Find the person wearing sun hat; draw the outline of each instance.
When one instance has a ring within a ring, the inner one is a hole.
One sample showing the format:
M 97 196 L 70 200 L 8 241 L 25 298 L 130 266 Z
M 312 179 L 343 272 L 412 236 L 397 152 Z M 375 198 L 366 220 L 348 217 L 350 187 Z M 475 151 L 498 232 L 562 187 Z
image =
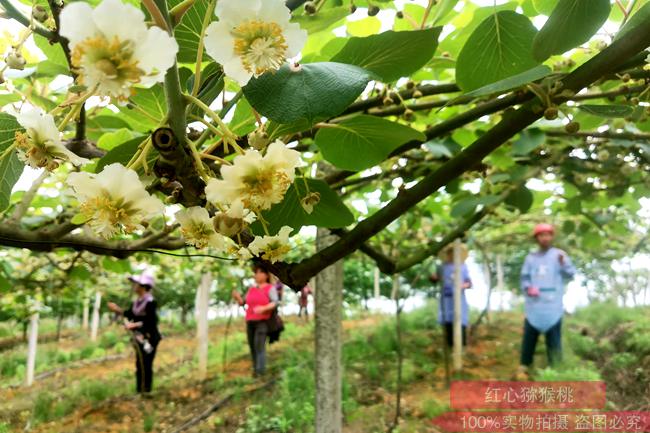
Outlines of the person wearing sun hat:
M 139 275 L 132 275 L 126 278 L 132 283 L 132 288 L 137 297 L 126 311 L 114 303 L 108 303 L 108 308 L 112 311 L 122 315 L 125 319 L 125 328 L 133 333 L 133 344 L 136 354 L 136 392 L 141 393 L 151 393 L 153 381 L 153 364 L 158 344 L 162 338 L 158 328 L 157 304 L 151 292 L 155 285 L 155 279 L 149 271 L 146 270 Z
M 554 365 L 562 359 L 561 334 L 561 323 L 564 310 L 563 305 L 564 286 L 566 280 L 572 279 L 576 271 L 567 253 L 560 249 L 553 247 L 555 232 L 554 225 L 544 223 L 534 226 L 533 237 L 539 248 L 535 251 L 528 254 L 524 262 L 521 273 L 521 288 L 525 297 L 525 316 L 520 365 L 517 375 L 518 379 L 528 375 L 528 369 L 532 364 L 536 345 L 540 334 L 544 334 L 549 365 Z
M 443 325 L 447 343 L 449 347 L 453 346 L 454 295 L 454 274 L 455 270 L 454 261 L 454 247 L 452 243 L 441 250 L 439 254 L 442 264 L 438 266 L 436 273 L 429 277 L 432 282 L 441 284 L 441 298 L 439 305 L 438 322 Z M 461 248 L 461 275 L 462 283 L 461 306 L 462 344 L 466 346 L 466 329 L 468 325 L 469 317 L 469 309 L 464 290 L 472 287 L 472 283 L 467 266 L 464 263 L 468 256 L 468 251 L 466 246 L 462 243 Z

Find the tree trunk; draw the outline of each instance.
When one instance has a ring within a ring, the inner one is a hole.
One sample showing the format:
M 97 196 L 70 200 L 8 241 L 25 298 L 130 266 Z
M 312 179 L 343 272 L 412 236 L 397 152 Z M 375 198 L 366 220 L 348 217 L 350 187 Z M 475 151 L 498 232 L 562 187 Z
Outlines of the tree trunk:
M 374 295 L 375 299 L 379 299 L 380 297 L 380 272 L 378 268 L 375 268 L 374 273 Z
M 504 273 L 503 266 L 503 259 L 501 254 L 496 255 L 496 262 L 497 284 L 497 290 L 499 294 L 501 300 L 500 305 L 500 310 L 503 311 L 505 310 L 504 304 L 505 300 L 504 292 L 505 290 Z
M 315 304 L 315 371 L 316 393 L 316 414 L 315 421 L 316 433 L 340 433 L 342 429 L 342 410 L 341 406 L 342 394 L 342 364 L 341 360 L 342 314 L 343 262 L 339 261 L 321 271 L 316 277 Z M 335 242 L 336 237 L 330 234 L 329 230 L 318 228 L 316 241 L 317 249 L 321 250 Z
M 182 325 L 187 325 L 187 324 L 188 307 L 185 305 L 182 306 L 181 307 L 181 315 L 180 320 Z
M 89 300 L 88 298 L 84 298 L 83 302 L 82 321 L 82 328 L 83 330 L 87 330 L 89 325 Z
M 209 272 L 202 275 L 200 284 L 198 289 L 197 304 L 197 346 L 199 379 L 203 380 L 207 377 L 208 357 L 208 312 L 210 297 L 210 289 L 212 285 L 212 276 Z
M 25 382 L 26 386 L 32 386 L 34 379 L 35 366 L 38 337 L 39 311 L 38 313 L 39 304 L 37 304 L 37 311 L 31 315 L 29 332 L 28 353 L 26 369 L 26 378 Z
M 95 299 L 93 308 L 90 339 L 93 342 L 97 340 L 98 331 L 100 322 L 100 311 L 102 294 L 98 291 L 95 295 Z

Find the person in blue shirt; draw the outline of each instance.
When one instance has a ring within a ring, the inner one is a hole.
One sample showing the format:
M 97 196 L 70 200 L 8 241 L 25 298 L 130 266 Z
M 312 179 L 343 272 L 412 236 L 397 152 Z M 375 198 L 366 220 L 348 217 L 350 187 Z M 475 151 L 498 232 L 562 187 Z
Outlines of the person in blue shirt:
M 429 278 L 432 282 L 441 284 L 441 298 L 439 304 L 438 322 L 443 325 L 447 343 L 451 348 L 453 344 L 454 295 L 454 270 L 453 245 L 449 245 L 442 250 L 440 254 L 443 262 L 438 268 L 436 273 Z M 468 325 L 469 316 L 468 311 L 468 305 L 465 294 L 465 289 L 471 288 L 472 284 L 468 269 L 465 263 L 462 263 L 461 268 L 462 289 L 461 300 L 462 345 L 466 345 L 466 329 Z M 461 251 L 461 258 L 463 262 L 466 260 L 468 253 L 466 248 L 463 244 Z
M 533 234 L 539 247 L 537 251 L 529 253 L 524 262 L 521 273 L 521 287 L 525 297 L 525 316 L 520 364 L 517 376 L 528 375 L 528 369 L 532 364 L 536 345 L 540 334 L 544 334 L 549 365 L 554 365 L 562 360 L 561 329 L 561 323 L 564 310 L 563 305 L 564 286 L 566 281 L 572 279 L 575 273 L 575 269 L 568 255 L 563 251 L 553 246 L 555 230 L 551 224 L 538 224 L 535 228 Z

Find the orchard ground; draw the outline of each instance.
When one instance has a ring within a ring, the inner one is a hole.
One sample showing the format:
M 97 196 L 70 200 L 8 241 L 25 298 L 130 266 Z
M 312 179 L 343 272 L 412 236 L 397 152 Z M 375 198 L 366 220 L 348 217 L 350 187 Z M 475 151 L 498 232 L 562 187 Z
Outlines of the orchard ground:
M 9 387 L 20 379 L 20 369 L 11 371 L 7 361 L 26 350 L 22 345 L 3 352 L 0 431 L 13 432 L 172 432 L 216 403 L 224 401 L 212 414 L 183 432 L 313 432 L 314 400 L 313 363 L 313 325 L 290 315 L 282 341 L 270 348 L 270 375 L 262 380 L 252 380 L 241 318 L 233 320 L 228 328 L 227 319 L 219 319 L 210 323 L 210 358 L 208 379 L 200 382 L 196 375 L 194 328 L 163 324 L 166 337 L 161 344 L 156 362 L 156 389 L 153 399 L 140 399 L 133 395 L 133 358 L 126 335 L 116 325 L 103 328 L 98 342 L 90 351 L 86 338 L 77 332 L 66 333 L 62 341 L 40 344 L 38 370 L 42 373 L 58 369 L 56 373 L 38 380 L 33 387 Z M 557 369 L 546 368 L 542 344 L 538 345 L 534 380 L 604 380 L 607 385 L 607 408 L 619 410 L 650 410 L 650 307 L 623 308 L 607 304 L 594 304 L 567 317 L 564 328 L 565 363 Z M 344 321 L 344 411 L 346 432 L 384 432 L 393 420 L 395 408 L 396 356 L 395 319 L 391 316 L 360 312 Z M 441 331 L 436 321 L 435 306 L 429 305 L 402 315 L 404 357 L 401 432 L 436 432 L 429 419 L 449 409 L 449 393 L 445 383 L 445 370 Z M 490 322 L 479 325 L 474 331 L 464 358 L 462 378 L 509 380 L 516 371 L 523 317 L 519 311 L 492 313 Z M 75 360 L 85 350 L 86 361 Z

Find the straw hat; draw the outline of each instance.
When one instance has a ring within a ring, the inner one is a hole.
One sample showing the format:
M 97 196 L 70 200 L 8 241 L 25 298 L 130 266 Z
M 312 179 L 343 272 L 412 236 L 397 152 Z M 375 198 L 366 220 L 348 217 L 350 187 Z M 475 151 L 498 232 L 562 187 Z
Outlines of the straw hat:
M 440 250 L 438 254 L 439 259 L 443 261 L 447 261 L 447 254 L 452 253 L 453 255 L 454 244 L 450 243 Z M 467 246 L 465 244 L 461 244 L 460 247 L 461 258 L 461 262 L 465 262 L 469 254 Z

